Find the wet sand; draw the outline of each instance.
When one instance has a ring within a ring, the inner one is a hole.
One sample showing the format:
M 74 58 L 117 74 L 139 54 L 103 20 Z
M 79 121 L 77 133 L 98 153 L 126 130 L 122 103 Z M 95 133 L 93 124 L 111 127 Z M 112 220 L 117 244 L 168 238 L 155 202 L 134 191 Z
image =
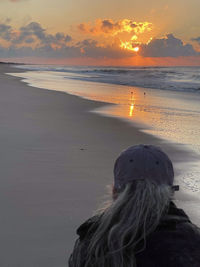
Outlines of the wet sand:
M 79 224 L 89 217 L 101 201 L 106 191 L 106 185 L 112 184 L 112 172 L 114 160 L 122 149 L 134 144 L 143 143 L 160 145 L 169 154 L 175 165 L 176 173 L 180 172 L 186 159 L 195 159 L 195 155 L 155 137 L 142 132 L 136 127 L 131 126 L 127 123 L 114 118 L 104 117 L 90 111 L 102 106 L 103 102 L 95 102 L 64 93 L 31 87 L 21 82 L 19 78 L 3 74 L 20 71 L 6 64 L 0 64 L 0 132 L 1 154 L 0 166 L 1 170 L 0 185 L 0 208 L 1 212 L 0 227 L 0 247 L 1 253 L 0 266 L 41 267 L 62 267 L 67 266 L 67 260 L 71 251 L 76 237 L 75 230 Z

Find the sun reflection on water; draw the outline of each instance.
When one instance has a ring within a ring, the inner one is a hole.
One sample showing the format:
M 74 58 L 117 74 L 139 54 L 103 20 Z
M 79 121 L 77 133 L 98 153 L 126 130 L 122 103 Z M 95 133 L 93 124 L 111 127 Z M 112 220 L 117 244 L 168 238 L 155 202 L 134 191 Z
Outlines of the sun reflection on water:
M 129 116 L 132 117 L 133 115 L 134 107 L 134 103 L 135 102 L 131 103 L 130 107 Z

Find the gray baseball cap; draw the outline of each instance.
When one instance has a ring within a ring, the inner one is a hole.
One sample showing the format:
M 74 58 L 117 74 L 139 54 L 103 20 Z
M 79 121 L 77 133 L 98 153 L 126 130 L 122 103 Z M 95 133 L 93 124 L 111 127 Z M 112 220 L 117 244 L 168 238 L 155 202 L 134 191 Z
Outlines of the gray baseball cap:
M 140 144 L 138 145 L 132 146 L 122 152 L 117 159 L 114 166 L 114 189 L 119 190 L 125 186 L 126 184 L 135 180 L 142 180 L 147 179 L 158 185 L 167 184 L 165 185 L 173 186 L 174 176 L 174 172 L 172 163 L 168 156 L 157 146 Z M 175 186 L 174 191 L 179 189 Z

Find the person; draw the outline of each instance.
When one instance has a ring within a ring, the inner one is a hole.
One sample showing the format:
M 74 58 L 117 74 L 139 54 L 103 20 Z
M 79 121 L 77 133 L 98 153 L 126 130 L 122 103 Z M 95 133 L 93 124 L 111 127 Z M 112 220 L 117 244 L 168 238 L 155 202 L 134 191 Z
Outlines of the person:
M 72 253 L 69 260 L 69 267 L 167 267 L 200 267 L 200 229 L 192 223 L 184 211 L 176 207 L 173 201 L 173 197 L 176 190 L 178 190 L 178 186 L 174 185 L 174 172 L 172 163 L 168 156 L 158 147 L 151 145 L 137 145 L 129 148 L 121 153 L 115 162 L 114 173 L 113 199 L 111 203 L 80 226 L 77 231 L 79 237 L 76 242 Z

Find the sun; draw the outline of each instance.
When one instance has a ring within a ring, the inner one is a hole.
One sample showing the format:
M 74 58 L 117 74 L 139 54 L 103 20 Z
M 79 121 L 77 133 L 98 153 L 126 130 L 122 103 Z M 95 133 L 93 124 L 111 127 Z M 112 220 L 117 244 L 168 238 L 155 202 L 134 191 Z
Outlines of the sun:
M 120 46 L 121 48 L 133 51 L 137 53 L 140 49 L 138 46 L 134 46 L 133 48 L 133 43 L 131 42 L 126 42 L 128 41 L 124 42 L 121 41 L 121 45 Z
M 135 47 L 134 46 L 133 51 L 138 52 L 139 51 L 139 47 Z

